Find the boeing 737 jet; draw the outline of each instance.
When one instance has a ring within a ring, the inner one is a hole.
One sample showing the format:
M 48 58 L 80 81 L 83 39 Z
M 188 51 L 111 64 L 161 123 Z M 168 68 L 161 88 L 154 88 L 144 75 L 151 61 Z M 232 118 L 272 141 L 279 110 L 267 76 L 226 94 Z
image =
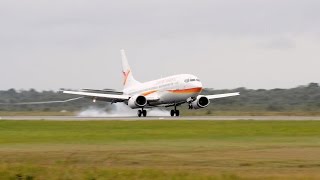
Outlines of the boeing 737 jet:
M 211 100 L 215 99 L 240 95 L 240 92 L 222 94 L 208 95 L 200 95 L 203 88 L 201 81 L 196 76 L 189 74 L 181 74 L 167 77 L 143 83 L 136 80 L 128 63 L 124 50 L 121 50 L 123 77 L 123 91 L 119 92 L 111 90 L 101 90 L 85 89 L 78 91 L 61 90 L 63 93 L 77 95 L 91 98 L 94 102 L 99 101 L 103 101 L 115 103 L 124 103 L 133 109 L 138 109 L 136 115 L 146 117 L 148 112 L 144 109 L 156 107 L 174 107 L 170 112 L 170 116 L 180 116 L 180 112 L 176 107 L 186 103 L 189 105 L 189 109 L 198 109 L 207 107 Z

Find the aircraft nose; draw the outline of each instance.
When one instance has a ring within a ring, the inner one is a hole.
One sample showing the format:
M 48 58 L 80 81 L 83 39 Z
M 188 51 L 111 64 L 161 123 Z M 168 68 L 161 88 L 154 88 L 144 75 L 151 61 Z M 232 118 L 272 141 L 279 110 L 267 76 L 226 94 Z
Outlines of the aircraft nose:
M 196 88 L 202 89 L 203 87 L 202 83 L 199 81 L 195 81 L 197 82 L 193 82 L 192 85 L 195 89 Z

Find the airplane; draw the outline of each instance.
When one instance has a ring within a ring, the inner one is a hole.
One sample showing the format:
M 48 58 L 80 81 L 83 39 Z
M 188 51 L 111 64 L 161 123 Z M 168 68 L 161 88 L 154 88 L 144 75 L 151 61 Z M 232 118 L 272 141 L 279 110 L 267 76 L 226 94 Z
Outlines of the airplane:
M 123 91 L 117 91 L 110 89 L 101 90 L 89 89 L 83 89 L 79 91 L 61 90 L 62 93 L 68 94 L 79 95 L 82 97 L 86 97 L 91 98 L 93 102 L 100 101 L 104 101 L 114 103 L 124 103 L 133 109 L 138 109 L 136 115 L 146 117 L 148 112 L 145 109 L 157 107 L 173 107 L 169 114 L 172 116 L 180 116 L 180 111 L 176 108 L 183 104 L 187 103 L 190 109 L 198 109 L 207 107 L 210 103 L 210 100 L 221 98 L 236 96 L 240 95 L 240 92 L 231 93 L 208 95 L 201 95 L 203 88 L 201 81 L 196 76 L 189 74 L 183 74 L 175 75 L 143 83 L 136 80 L 130 67 L 124 50 L 122 48 L 121 53 L 123 76 Z

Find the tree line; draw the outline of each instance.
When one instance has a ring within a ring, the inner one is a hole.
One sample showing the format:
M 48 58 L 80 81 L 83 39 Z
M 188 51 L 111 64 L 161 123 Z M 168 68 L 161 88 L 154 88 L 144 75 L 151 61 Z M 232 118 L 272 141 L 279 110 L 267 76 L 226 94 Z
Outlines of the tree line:
M 213 100 L 208 108 L 209 110 L 230 111 L 309 111 L 320 111 L 320 87 L 318 83 L 310 83 L 310 84 L 288 89 L 281 89 L 277 88 L 273 89 L 248 89 L 243 87 L 234 89 L 224 89 L 220 90 L 212 89 L 204 89 L 202 94 L 215 94 L 233 92 L 240 92 L 241 96 Z M 63 103 L 28 105 L 27 104 L 21 105 L 17 105 L 13 103 L 26 102 L 34 102 L 49 101 L 64 100 L 76 97 L 78 96 L 64 94 L 53 91 L 36 91 L 35 89 L 25 90 L 20 90 L 11 89 L 0 91 L 0 111 L 60 111 L 64 110 L 69 111 L 76 111 L 92 105 L 92 100 L 85 98 L 79 100 Z M 107 106 L 111 103 L 101 102 L 96 102 L 95 106 Z

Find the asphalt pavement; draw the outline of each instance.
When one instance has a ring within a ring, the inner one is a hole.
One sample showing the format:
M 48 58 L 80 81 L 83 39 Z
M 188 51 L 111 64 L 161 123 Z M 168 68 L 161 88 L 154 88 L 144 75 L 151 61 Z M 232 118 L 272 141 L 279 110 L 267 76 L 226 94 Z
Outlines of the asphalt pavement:
M 108 117 L 92 117 L 70 116 L 1 116 L 0 120 L 40 120 L 63 121 L 77 121 L 100 120 L 102 121 L 113 120 L 134 121 L 139 120 L 214 120 L 255 120 L 259 121 L 274 120 L 293 120 L 297 121 L 302 120 L 320 120 L 320 116 L 192 116 L 170 117 L 137 117 L 133 116 L 127 117 L 112 116 Z

